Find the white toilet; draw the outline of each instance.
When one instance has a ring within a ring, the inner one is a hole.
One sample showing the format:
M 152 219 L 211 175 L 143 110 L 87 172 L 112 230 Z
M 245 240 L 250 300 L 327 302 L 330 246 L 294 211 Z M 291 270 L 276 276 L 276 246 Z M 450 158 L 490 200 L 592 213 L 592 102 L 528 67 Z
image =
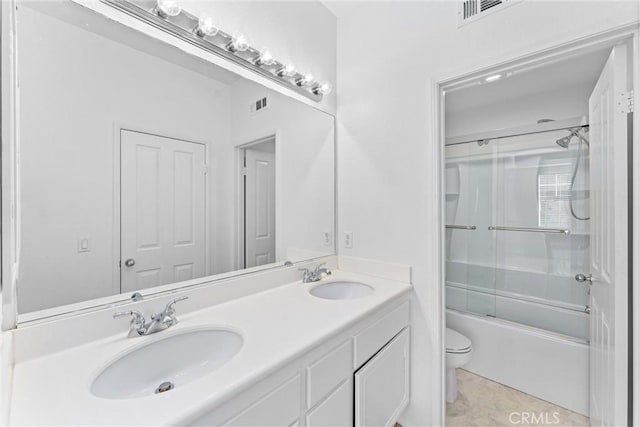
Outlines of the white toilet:
M 450 403 L 454 402 L 457 398 L 457 382 L 455 369 L 464 365 L 470 362 L 473 350 L 470 339 L 456 331 L 446 328 L 445 335 L 446 355 L 445 359 L 446 367 L 446 401 Z

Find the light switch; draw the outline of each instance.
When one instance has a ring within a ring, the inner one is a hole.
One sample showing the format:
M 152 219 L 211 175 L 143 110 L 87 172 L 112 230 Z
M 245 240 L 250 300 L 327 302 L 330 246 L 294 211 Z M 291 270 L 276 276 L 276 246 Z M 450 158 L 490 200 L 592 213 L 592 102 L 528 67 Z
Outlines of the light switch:
M 78 252 L 88 252 L 91 250 L 90 245 L 90 239 L 87 237 L 83 237 L 78 240 Z

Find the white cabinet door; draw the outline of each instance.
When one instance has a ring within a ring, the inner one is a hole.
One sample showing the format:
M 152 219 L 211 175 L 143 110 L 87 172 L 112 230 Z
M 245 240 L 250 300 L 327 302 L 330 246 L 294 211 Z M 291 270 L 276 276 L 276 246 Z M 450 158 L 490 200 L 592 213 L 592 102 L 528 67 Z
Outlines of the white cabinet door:
M 408 326 L 361 368 L 355 375 L 355 427 L 370 427 L 393 426 L 408 403 L 409 397 L 409 356 L 410 329 Z

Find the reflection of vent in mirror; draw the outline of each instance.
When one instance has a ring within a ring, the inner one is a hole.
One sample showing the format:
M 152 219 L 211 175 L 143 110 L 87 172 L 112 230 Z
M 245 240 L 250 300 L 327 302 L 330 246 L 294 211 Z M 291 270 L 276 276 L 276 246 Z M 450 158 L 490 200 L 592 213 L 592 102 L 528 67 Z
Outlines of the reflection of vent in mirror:
M 570 174 L 562 173 L 552 173 L 550 174 L 540 174 L 538 177 L 538 226 L 544 228 L 562 228 L 569 227 L 571 221 L 567 204 L 570 199 L 570 193 L 569 188 L 571 179 Z
M 459 2 L 458 13 L 458 25 L 459 27 L 467 23 L 488 15 L 499 10 L 503 10 L 507 6 L 522 1 L 520 0 L 463 0 Z
M 268 106 L 268 102 L 267 97 L 263 97 L 258 99 L 250 105 L 250 109 L 251 113 L 256 113 L 265 110 Z

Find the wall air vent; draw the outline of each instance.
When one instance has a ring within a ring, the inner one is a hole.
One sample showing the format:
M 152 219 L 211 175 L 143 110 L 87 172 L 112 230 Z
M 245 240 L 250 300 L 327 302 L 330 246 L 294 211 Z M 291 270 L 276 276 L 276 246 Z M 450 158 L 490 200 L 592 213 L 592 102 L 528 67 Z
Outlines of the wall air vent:
M 268 99 L 266 96 L 258 99 L 254 102 L 250 104 L 250 113 L 255 114 L 264 110 L 268 108 L 269 104 L 268 103 Z
M 521 0 L 459 0 L 458 17 L 458 26 L 461 26 L 497 11 L 502 10 L 508 6 L 523 1 Z

